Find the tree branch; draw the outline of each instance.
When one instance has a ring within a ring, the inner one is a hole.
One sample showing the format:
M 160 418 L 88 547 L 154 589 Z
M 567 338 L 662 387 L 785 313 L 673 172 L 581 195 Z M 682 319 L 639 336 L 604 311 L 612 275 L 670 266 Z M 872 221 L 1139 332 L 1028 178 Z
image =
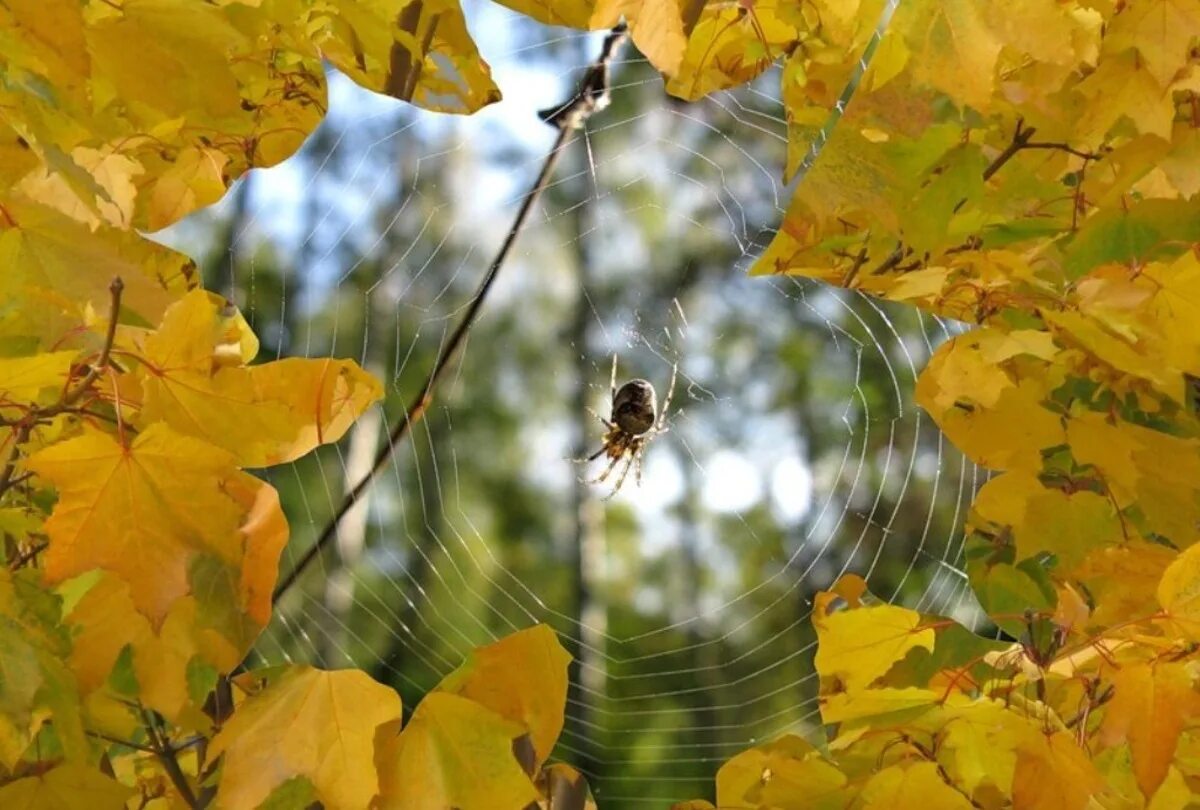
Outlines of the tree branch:
M 117 325 L 123 282 L 119 275 L 110 282 L 111 308 L 105 340 L 98 362 L 92 365 L 85 376 L 75 388 L 66 388 L 57 403 L 44 408 L 33 407 L 13 428 L 13 445 L 0 477 L 0 497 L 14 484 L 13 478 L 20 455 L 20 446 L 27 442 L 37 422 L 56 415 L 70 408 L 91 386 L 108 365 Z
M 595 110 L 596 77 L 607 75 L 607 68 L 625 35 L 624 26 L 619 24 L 606 38 L 601 54 L 585 74 L 579 88 L 562 108 L 571 110 L 573 114 L 556 116 L 553 122 L 559 129 L 559 133 L 496 255 L 487 270 L 474 297 L 435 363 L 424 385 L 408 406 L 404 415 L 377 454 L 369 471 L 348 492 L 315 541 L 291 570 L 281 578 L 272 596 L 273 605 L 281 598 L 335 537 L 340 521 L 370 486 L 400 443 L 423 416 L 433 400 L 436 386 L 454 359 L 478 317 L 487 296 L 536 202 L 546 187 L 555 165 L 567 142 L 569 133 Z
M 1007 147 L 999 153 L 989 166 L 985 168 L 982 178 L 985 182 L 989 179 L 1021 150 L 1026 147 L 1036 130 L 1032 127 L 1023 130 L 1023 119 L 1018 119 L 1012 140 Z
M 175 751 L 165 739 L 161 736 L 152 716 L 145 708 L 139 707 L 139 711 L 151 742 L 151 749 L 163 766 L 169 777 L 188 807 L 197 810 L 201 807 L 187 779 L 175 757 Z

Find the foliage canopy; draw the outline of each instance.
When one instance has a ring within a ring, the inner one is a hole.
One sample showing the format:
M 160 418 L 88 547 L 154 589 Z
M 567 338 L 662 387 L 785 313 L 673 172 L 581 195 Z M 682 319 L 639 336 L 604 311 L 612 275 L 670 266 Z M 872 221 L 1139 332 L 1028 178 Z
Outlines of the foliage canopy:
M 979 324 L 938 350 L 917 384 L 918 401 L 970 458 L 998 472 L 980 491 L 968 522 L 968 575 L 985 610 L 1015 642 L 985 641 L 948 620 L 877 602 L 853 576 L 817 598 L 823 741 L 783 738 L 735 757 L 717 775 L 720 807 L 837 807 L 931 803 L 947 807 L 1180 807 L 1195 801 L 1200 631 L 1200 210 L 1200 0 L 904 1 L 888 21 L 884 0 L 506 2 L 545 23 L 600 29 L 626 17 L 635 43 L 685 100 L 753 79 L 780 58 L 789 130 L 788 176 L 803 173 L 786 217 L 756 272 L 803 274 Z M 468 113 L 500 98 L 452 0 L 266 0 L 204 4 L 180 0 L 5 0 L 0 9 L 0 522 L 6 554 L 0 585 L 0 802 L 7 807 L 462 807 L 583 806 L 578 773 L 547 760 L 561 730 L 568 658 L 549 629 L 538 625 L 480 650 L 401 722 L 400 697 L 362 673 L 293 666 L 234 674 L 269 615 L 287 524 L 274 489 L 247 471 L 290 461 L 341 436 L 381 395 L 380 383 L 347 359 L 255 361 L 259 342 L 234 306 L 199 287 L 191 260 L 140 237 L 218 199 L 247 168 L 274 164 L 294 152 L 324 114 L 323 58 L 364 86 L 436 110 Z

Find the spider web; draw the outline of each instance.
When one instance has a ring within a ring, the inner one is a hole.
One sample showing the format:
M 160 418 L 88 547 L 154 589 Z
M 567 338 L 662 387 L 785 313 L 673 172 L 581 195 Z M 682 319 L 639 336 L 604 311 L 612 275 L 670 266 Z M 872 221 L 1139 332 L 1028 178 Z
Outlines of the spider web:
M 775 69 L 751 84 L 686 106 L 669 99 L 647 63 L 628 46 L 613 64 L 613 104 L 573 137 L 459 359 L 423 420 L 396 450 L 369 494 L 340 524 L 335 551 L 322 556 L 279 606 L 254 655 L 256 665 L 293 661 L 362 668 L 401 691 L 407 712 L 475 647 L 539 621 L 551 625 L 574 656 L 564 731 L 555 755 L 584 771 L 602 808 L 660 806 L 671 800 L 711 795 L 713 772 L 735 752 L 780 734 L 819 731 L 810 596 L 848 571 L 860 574 L 882 599 L 983 625 L 963 572 L 961 524 L 983 473 L 964 459 L 911 400 L 916 376 L 935 347 L 962 326 L 799 278 L 750 278 L 746 272 L 779 224 L 790 193 L 779 183 L 787 140 Z M 293 523 L 284 571 L 309 547 L 419 387 L 465 307 L 555 135 L 534 113 L 561 101 L 598 50 L 600 36 L 537 27 L 501 8 L 467 3 L 468 20 L 507 100 L 467 119 L 450 119 L 373 97 L 331 74 L 331 115 L 299 156 L 254 178 L 209 214 L 167 236 L 177 245 L 210 244 L 222 228 L 232 228 L 215 262 L 272 356 L 352 356 L 386 382 L 388 402 L 365 416 L 342 444 L 270 473 Z M 649 443 L 641 486 L 631 474 L 621 491 L 578 481 L 604 467 L 581 468 L 568 459 L 593 452 L 603 431 L 584 407 L 609 415 L 609 362 L 619 356 L 620 381 L 645 376 L 663 397 L 675 362 L 679 373 L 665 433 Z

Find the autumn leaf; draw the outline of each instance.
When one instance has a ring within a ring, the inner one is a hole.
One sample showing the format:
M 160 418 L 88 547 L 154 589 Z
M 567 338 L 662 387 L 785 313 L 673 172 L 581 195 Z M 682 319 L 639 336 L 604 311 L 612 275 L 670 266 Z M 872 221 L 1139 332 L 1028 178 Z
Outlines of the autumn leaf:
M 831 594 L 820 594 L 814 606 L 814 624 L 817 628 L 819 643 L 815 666 L 822 678 L 835 680 L 847 693 L 868 687 L 911 650 L 916 648 L 933 649 L 935 636 L 933 629 L 920 627 L 922 620 L 920 614 L 900 607 L 886 604 L 841 611 L 830 612 L 832 605 Z
M 102 227 L 94 232 L 56 211 L 30 202 L 4 202 L 10 223 L 0 216 L 0 262 L 8 269 L 0 278 L 0 294 L 8 301 L 25 301 L 25 307 L 7 310 L 0 320 L 0 339 L 32 339 L 48 349 L 84 321 L 88 307 L 97 312 L 108 312 L 111 281 L 118 276 L 123 282 L 122 308 L 126 317 L 156 324 L 170 302 L 178 295 L 196 284 L 195 267 L 187 257 L 131 234 Z
M 885 768 L 872 775 L 864 786 L 860 795 L 864 807 L 896 807 L 917 806 L 942 810 L 967 810 L 975 806 L 968 798 L 948 784 L 942 777 L 937 764 L 932 762 L 917 762 L 906 767 L 896 766 Z
M 371 4 L 340 0 L 309 20 L 305 31 L 324 57 L 364 87 L 437 111 L 467 113 L 500 100 L 500 93 L 469 35 L 463 15 L 457 3 L 422 0 L 392 0 Z
M 0 761 L 10 770 L 24 752 L 45 719 L 52 719 L 55 734 L 62 748 L 72 760 L 83 760 L 87 753 L 75 676 L 64 663 L 70 648 L 69 636 L 58 623 L 61 609 L 58 597 L 44 590 L 38 582 L 36 572 L 24 571 L 13 574 L 0 567 Z
M 716 779 L 717 803 L 720 808 L 737 808 L 767 806 L 788 806 L 803 797 L 810 808 L 842 807 L 847 799 L 846 791 L 847 777 L 817 752 L 809 743 L 793 735 L 786 735 L 765 745 L 745 751 L 726 762 L 719 770 Z
M 320 801 L 330 808 L 365 808 L 379 791 L 380 780 L 369 765 L 377 755 L 376 736 L 380 728 L 400 717 L 401 703 L 395 692 L 356 670 L 323 671 L 304 666 L 292 666 L 265 673 L 266 686 L 245 699 L 211 742 L 210 757 L 224 756 L 217 798 L 221 806 L 254 807 L 266 799 L 276 787 L 292 777 L 303 776 L 310 780 Z M 253 672 L 243 681 L 254 681 Z
M 27 406 L 42 403 L 42 394 L 51 388 L 54 394 L 60 394 L 69 378 L 72 363 L 77 353 L 73 351 L 40 354 L 26 357 L 0 358 L 0 407 L 12 404 Z
M 1177 628 L 1180 635 L 1193 640 L 1200 639 L 1200 543 L 1183 550 L 1166 568 L 1157 589 L 1157 601 Z
M 379 772 L 380 796 L 371 806 L 380 810 L 435 810 L 451 806 L 467 810 L 519 810 L 538 798 L 538 793 L 513 754 L 513 741 L 525 733 L 523 727 L 466 698 L 443 692 L 431 692 L 419 705 L 402 732 L 386 734 L 377 749 L 375 761 Z
M 1113 680 L 1114 695 L 1105 713 L 1101 734 L 1109 745 L 1127 739 L 1132 752 L 1134 771 L 1143 796 L 1150 800 L 1165 778 L 1174 757 L 1180 733 L 1186 724 L 1200 714 L 1200 697 L 1185 666 L 1178 663 L 1129 664 L 1118 670 Z
M 470 699 L 507 719 L 521 724 L 529 730 L 536 755 L 535 768 L 547 759 L 562 729 L 567 693 L 567 672 L 570 656 L 561 646 L 554 631 L 548 625 L 536 625 L 473 651 L 462 665 L 439 684 L 438 689 Z
M 58 501 L 46 525 L 51 544 L 45 554 L 46 576 L 55 583 L 97 567 L 114 572 L 128 582 L 136 605 L 155 625 L 164 619 L 174 601 L 189 592 L 189 571 L 200 556 L 209 555 L 236 565 L 242 552 L 238 529 L 245 512 L 225 490 L 227 480 L 238 475 L 230 454 L 155 423 L 124 445 L 108 434 L 86 427 L 80 436 L 48 447 L 28 459 L 27 467 L 58 490 Z
M 364 409 L 382 396 L 381 385 L 352 361 L 347 360 L 290 358 L 248 368 L 240 364 L 254 356 L 245 344 L 244 322 L 222 312 L 223 307 L 212 295 L 197 289 L 169 308 L 159 330 L 145 340 L 145 363 L 137 376 L 144 401 L 138 420 L 142 424 L 165 423 L 181 433 L 200 438 L 233 454 L 237 466 L 263 467 L 296 459 L 320 444 L 337 441 Z
M 74 764 L 63 764 L 37 775 L 20 778 L 0 787 L 0 805 L 9 810 L 124 810 L 127 800 L 134 791 L 92 768 Z
M 736 3 L 705 3 L 696 17 L 696 3 L 689 0 L 677 0 L 669 4 L 662 4 L 661 14 L 648 19 L 666 19 L 666 25 L 652 33 L 648 30 L 642 38 L 656 67 L 667 68 L 671 78 L 667 85 L 668 93 L 687 100 L 695 100 L 718 90 L 740 85 L 762 74 L 797 41 L 802 27 L 807 27 L 801 17 L 799 6 L 776 0 L 762 0 L 746 6 Z M 682 56 L 678 57 L 680 35 L 686 33 L 687 37 Z M 675 15 L 679 13 L 684 25 L 676 28 Z M 641 8 L 652 8 L 656 3 L 644 2 Z
M 1099 795 L 1104 787 L 1104 781 L 1086 755 L 1069 734 L 1061 731 L 1038 737 L 1018 749 L 1012 788 L 1013 806 L 1037 810 L 1083 810 L 1092 798 Z
M 680 68 L 688 42 L 688 36 L 700 17 L 705 4 L 702 0 L 598 0 L 593 18 L 610 28 L 621 15 L 628 21 L 631 39 L 658 71 L 673 77 Z

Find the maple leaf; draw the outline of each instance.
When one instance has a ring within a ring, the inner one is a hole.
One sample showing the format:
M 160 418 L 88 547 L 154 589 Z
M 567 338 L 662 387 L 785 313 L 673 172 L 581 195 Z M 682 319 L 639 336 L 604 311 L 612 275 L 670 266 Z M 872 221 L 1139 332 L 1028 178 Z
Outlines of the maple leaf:
M 9 810 L 123 810 L 134 791 L 93 768 L 75 764 L 63 764 L 37 775 L 20 778 L 0 787 L 0 805 Z
M 819 642 L 815 665 L 822 678 L 835 679 L 848 692 L 868 687 L 914 648 L 933 649 L 935 636 L 933 629 L 921 629 L 920 613 L 891 605 L 878 605 L 830 613 L 834 594 L 821 593 L 814 602 L 814 624 L 817 629 Z
M 144 363 L 136 378 L 145 401 L 137 420 L 142 424 L 165 423 L 182 433 L 203 439 L 232 453 L 238 466 L 259 467 L 295 460 L 320 444 L 338 440 L 362 411 L 383 395 L 380 384 L 350 360 L 291 358 L 248 368 L 240 364 L 251 357 L 258 344 L 247 347 L 244 320 L 223 315 L 224 304 L 210 294 L 197 289 L 169 308 L 158 331 L 145 340 Z
M 1137 783 L 1143 795 L 1149 800 L 1163 782 L 1174 757 L 1180 733 L 1186 724 L 1200 714 L 1200 697 L 1184 664 L 1180 663 L 1129 664 L 1118 670 L 1113 679 L 1114 695 L 1106 710 L 1100 736 L 1110 745 L 1123 740 L 1129 741 Z
M 403 730 L 397 735 L 394 727 L 382 735 L 375 759 L 380 781 L 380 794 L 371 806 L 380 810 L 432 810 L 445 807 L 519 809 L 538 799 L 537 791 L 513 754 L 513 740 L 525 734 L 525 728 L 466 698 L 444 692 L 432 692 L 424 698 Z
M 1012 788 L 1013 805 L 1036 810 L 1083 810 L 1092 798 L 1103 792 L 1105 782 L 1087 756 L 1066 732 L 1055 732 L 1048 735 L 1039 735 L 1018 749 Z
M 323 671 L 306 666 L 291 666 L 240 676 L 239 683 L 250 684 L 262 679 L 266 685 L 243 701 L 211 742 L 210 757 L 223 756 L 217 799 L 223 806 L 255 807 L 268 798 L 275 789 L 292 777 L 303 776 L 311 782 L 318 800 L 333 808 L 365 808 L 379 791 L 380 780 L 369 765 L 378 754 L 376 735 L 401 715 L 400 697 L 391 689 L 373 681 L 365 674 L 355 670 Z
M 71 365 L 77 353 L 72 351 L 39 354 L 26 357 L 0 358 L 0 377 L 3 381 L 3 386 L 0 390 L 0 407 L 11 404 L 30 405 L 39 403 L 46 389 L 54 389 L 56 396 L 64 388 L 70 375 Z
M 514 633 L 492 644 L 474 650 L 463 664 L 440 683 L 437 690 L 460 695 L 476 702 L 503 717 L 523 725 L 529 730 L 536 755 L 535 769 L 548 757 L 562 729 L 567 692 L 567 672 L 570 656 L 561 646 L 554 631 L 548 625 L 537 625 L 531 628 Z
M 843 806 L 847 799 L 846 787 L 848 779 L 837 767 L 823 758 L 809 743 L 793 735 L 786 735 L 765 745 L 745 751 L 726 762 L 719 770 L 716 779 L 717 805 L 722 808 L 772 806 L 789 806 L 789 799 L 803 795 L 813 808 Z
M 1200 638 L 1200 543 L 1185 549 L 1164 570 L 1156 592 L 1158 602 L 1175 624 L 1180 635 L 1193 639 Z
M 0 215 L 0 262 L 9 270 L 0 276 L 0 294 L 5 300 L 25 302 L 25 307 L 6 307 L 0 318 L 0 337 L 35 339 L 38 345 L 50 347 L 84 321 L 88 308 L 107 312 L 112 279 L 119 276 L 123 282 L 122 307 L 129 315 L 156 324 L 171 301 L 196 283 L 194 264 L 187 257 L 134 235 L 102 226 L 94 232 L 54 210 L 34 203 L 9 201 L 4 203 L 10 222 Z
M 59 624 L 60 600 L 39 585 L 36 572 L 24 571 L 14 574 L 0 567 L 0 762 L 11 769 L 24 752 L 48 712 L 53 720 L 55 733 L 66 754 L 74 760 L 83 760 L 87 753 L 77 689 L 73 675 L 63 662 L 70 647 L 68 635 Z
M 137 608 L 156 624 L 165 618 L 173 602 L 190 591 L 189 572 L 201 556 L 208 555 L 235 565 L 243 556 L 239 527 L 246 514 L 241 504 L 226 492 L 230 479 L 240 476 L 229 453 L 175 432 L 163 424 L 153 424 L 126 445 L 93 428 L 84 428 L 81 436 L 52 445 L 28 458 L 27 467 L 57 488 L 59 500 L 45 526 L 51 542 L 45 554 L 46 577 L 55 583 L 97 567 L 114 572 L 129 582 Z
M 916 806 L 935 808 L 942 810 L 964 810 L 975 806 L 964 795 L 946 783 L 941 775 L 937 764 L 932 762 L 917 762 L 906 767 L 894 766 L 882 769 L 873 775 L 863 787 L 860 797 L 864 807 L 893 807 Z
M 695 3 L 680 2 L 684 26 L 676 28 L 674 9 L 663 12 L 670 15 L 670 27 L 655 33 L 655 41 L 647 45 L 664 65 L 672 68 L 667 86 L 668 93 L 687 100 L 695 100 L 718 90 L 742 84 L 760 75 L 795 44 L 802 28 L 807 29 L 799 5 L 777 0 L 758 0 L 752 4 L 728 3 L 705 3 L 697 17 Z M 680 35 L 686 34 L 687 40 L 681 57 L 677 57 Z M 649 31 L 643 39 L 649 40 Z

